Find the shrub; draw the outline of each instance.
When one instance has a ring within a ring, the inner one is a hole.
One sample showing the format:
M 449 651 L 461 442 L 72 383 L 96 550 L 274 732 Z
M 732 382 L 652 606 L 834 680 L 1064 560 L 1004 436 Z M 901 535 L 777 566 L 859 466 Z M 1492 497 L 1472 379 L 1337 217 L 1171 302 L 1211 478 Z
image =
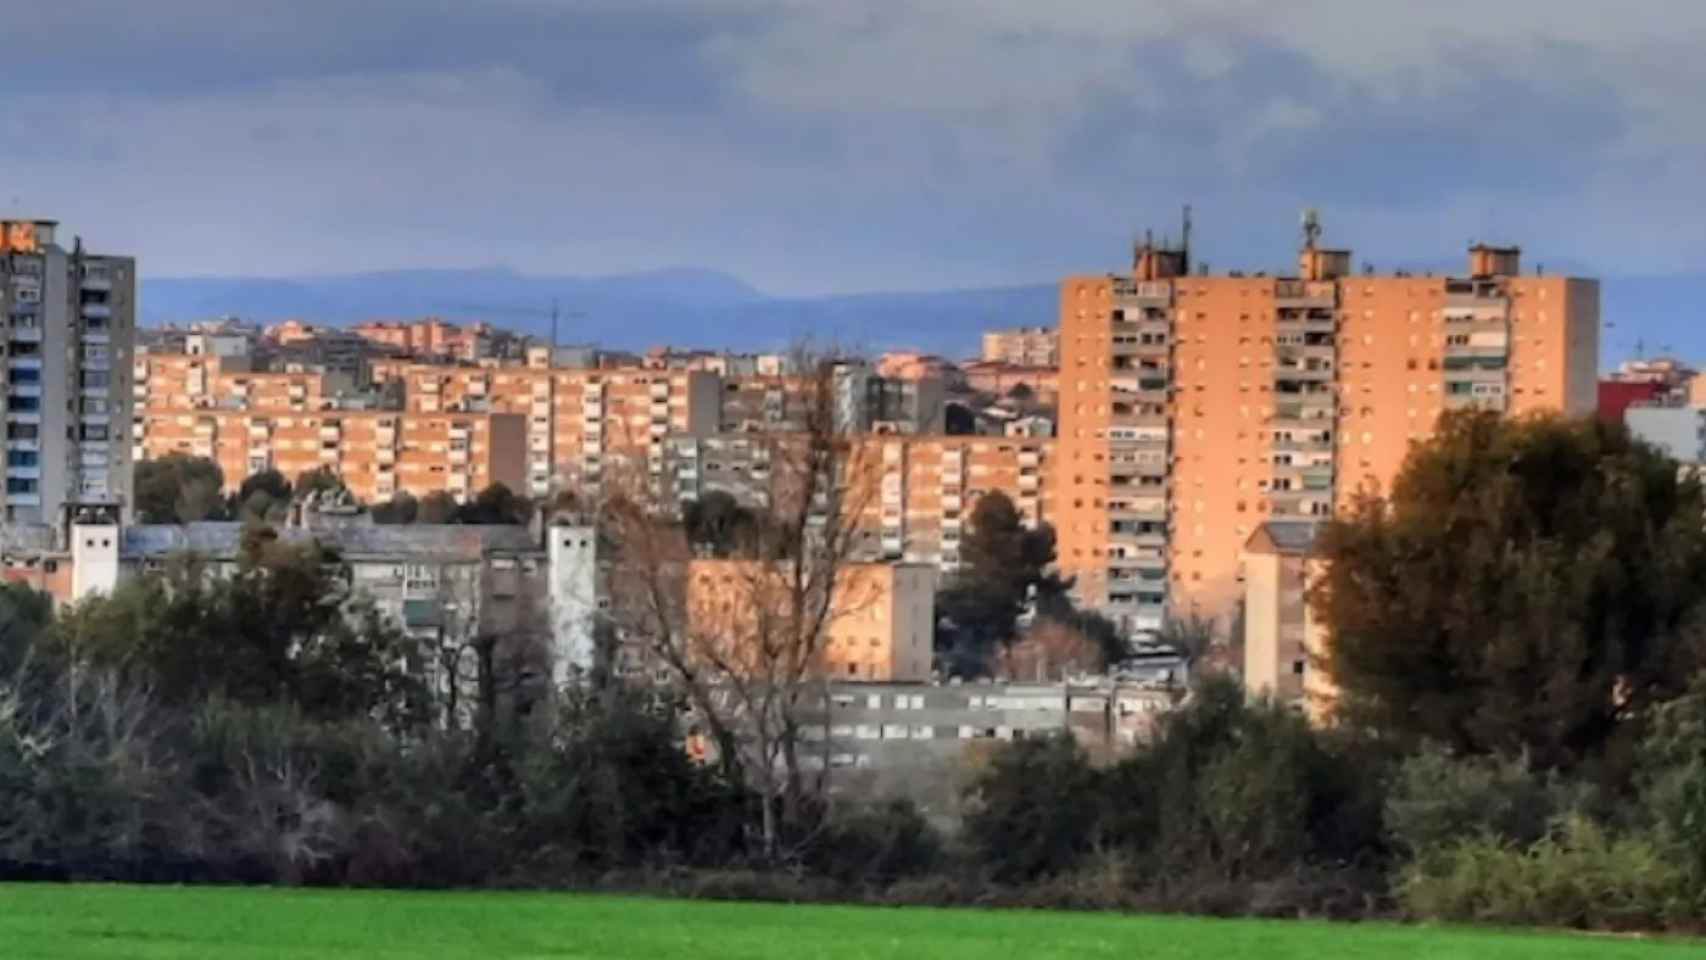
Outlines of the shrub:
M 814 872 L 845 886 L 885 887 L 901 879 L 917 877 L 927 873 L 939 865 L 942 853 L 941 839 L 913 802 L 904 798 L 895 798 L 883 803 L 832 816 L 823 833 L 808 851 L 807 864 Z
M 1619 930 L 1663 927 L 1691 916 L 1685 870 L 1670 860 L 1663 845 L 1640 833 L 1616 837 L 1584 815 L 1571 814 L 1559 819 L 1547 835 L 1525 847 L 1512 844 L 1485 833 L 1426 849 L 1402 870 L 1398 885 L 1399 898 L 1408 915 L 1420 919 Z
M 1583 791 L 1554 776 L 1532 773 L 1522 759 L 1487 757 L 1457 758 L 1437 748 L 1430 748 L 1401 762 L 1384 803 L 1386 830 L 1395 846 L 1411 855 L 1422 855 L 1473 835 L 1485 835 L 1496 841 L 1525 847 L 1547 836 L 1551 822 L 1561 815 L 1584 805 Z
M 1100 822 L 1102 778 L 1090 765 L 1083 751 L 1067 736 L 1019 741 L 995 753 L 990 764 L 971 785 L 963 833 L 971 857 L 999 883 L 1023 883 L 1071 869 L 1092 847 Z

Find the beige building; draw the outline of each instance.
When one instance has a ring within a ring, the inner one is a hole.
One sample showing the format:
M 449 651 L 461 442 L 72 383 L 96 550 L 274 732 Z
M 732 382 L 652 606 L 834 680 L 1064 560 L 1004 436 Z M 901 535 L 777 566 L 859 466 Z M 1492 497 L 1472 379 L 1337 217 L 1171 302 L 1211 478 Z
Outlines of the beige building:
M 58 241 L 56 221 L 0 219 L 0 345 L 4 345 L 7 456 L 1 468 L 0 521 L 8 523 L 53 523 L 71 503 L 129 504 L 132 471 L 130 363 L 135 340 L 135 264 L 131 258 L 90 254 L 74 239 L 69 250 Z
M 1312 612 L 1308 596 L 1311 580 L 1320 570 L 1310 556 L 1320 524 L 1308 521 L 1265 522 L 1248 540 L 1244 554 L 1244 682 L 1251 695 L 1271 696 L 1278 702 L 1298 705 L 1316 722 L 1324 718 L 1333 706 L 1334 688 L 1321 663 L 1327 641 L 1326 632 Z
M 919 681 L 931 677 L 936 573 L 930 567 L 912 564 L 848 563 L 837 568 L 823 621 L 818 672 L 825 677 L 885 681 Z M 755 656 L 759 640 L 793 636 L 800 633 L 781 621 L 792 597 L 792 582 L 780 568 L 767 575 L 756 561 L 696 560 L 689 564 L 686 607 L 689 632 L 695 644 L 711 644 L 726 661 L 738 665 Z M 764 669 L 754 660 L 749 668 L 756 674 Z
M 612 370 L 557 369 L 514 366 L 457 367 L 411 364 L 374 367 L 375 377 L 401 381 L 405 410 L 414 413 L 490 412 L 519 415 L 525 420 L 525 449 L 518 461 L 524 479 L 514 489 L 533 496 L 545 495 L 561 482 L 596 492 L 611 469 L 661 476 L 667 435 L 703 436 L 716 432 L 720 414 L 720 379 L 714 374 L 695 371 L 630 369 Z
M 1059 365 L 1059 333 L 1056 328 L 1036 326 L 985 331 L 982 338 L 981 361 L 1023 367 L 1053 368 Z
M 1079 599 L 1136 629 L 1156 629 L 1171 610 L 1226 618 L 1243 591 L 1240 559 L 1246 541 L 1266 521 L 1325 517 L 1361 491 L 1388 489 L 1412 443 L 1429 437 L 1442 411 L 1471 406 L 1520 413 L 1550 409 L 1581 416 L 1595 409 L 1599 327 L 1598 281 L 1521 272 L 1517 249 L 1475 246 L 1463 276 L 1352 273 L 1350 251 L 1322 248 L 1312 223 L 1295 268 L 1280 276 L 1194 273 L 1187 250 L 1139 246 L 1131 276 L 1072 276 L 1061 285 L 1061 376 L 1054 489 L 1062 571 L 1075 578 Z
M 525 489 L 526 423 L 516 414 L 454 413 L 405 413 L 396 411 L 168 409 L 149 409 L 142 415 L 137 435 L 137 458 L 156 459 L 174 451 L 212 459 L 221 467 L 228 492 L 235 492 L 247 476 L 272 468 L 291 478 L 324 467 L 335 472 L 355 497 L 370 503 L 385 501 L 404 491 L 417 498 L 442 490 L 462 500 L 497 482 L 518 491 Z

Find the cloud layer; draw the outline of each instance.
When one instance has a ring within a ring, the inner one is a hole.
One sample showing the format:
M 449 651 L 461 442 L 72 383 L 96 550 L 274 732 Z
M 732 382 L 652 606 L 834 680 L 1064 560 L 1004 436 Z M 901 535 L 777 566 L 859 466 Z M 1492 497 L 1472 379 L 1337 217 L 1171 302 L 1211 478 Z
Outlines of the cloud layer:
M 59 0 L 5 21 L 10 57 L 0 65 L 0 211 L 57 216 L 99 248 L 137 252 L 151 272 L 280 274 L 408 266 L 508 264 L 525 270 L 593 273 L 687 263 L 732 271 L 775 293 L 1014 283 L 1117 265 L 1134 231 L 1174 222 L 1179 203 L 1196 203 L 1204 255 L 1227 266 L 1276 266 L 1288 259 L 1300 206 L 1322 207 L 1331 237 L 1376 262 L 1454 259 L 1470 237 L 1517 240 L 1546 261 L 1603 274 L 1689 270 L 1706 254 L 1706 195 L 1695 182 L 1705 163 L 1706 5 L 1626 0 L 1612 10 L 1586 0 L 1432 0 L 1422 3 L 1357 0 L 1051 0 L 376 0 L 249 5 L 199 0 Z

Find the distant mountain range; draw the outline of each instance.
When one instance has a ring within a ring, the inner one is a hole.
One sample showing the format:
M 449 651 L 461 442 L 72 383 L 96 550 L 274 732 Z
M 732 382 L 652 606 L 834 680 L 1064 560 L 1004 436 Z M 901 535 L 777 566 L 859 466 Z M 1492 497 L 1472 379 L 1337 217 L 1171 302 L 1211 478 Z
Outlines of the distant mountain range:
M 612 348 L 637 349 L 663 344 L 749 349 L 781 349 L 801 340 L 867 350 L 913 348 L 955 356 L 974 355 L 983 329 L 1055 322 L 1057 293 L 1053 282 L 978 289 L 791 298 L 769 297 L 738 278 L 715 271 L 681 268 L 603 277 L 529 275 L 493 268 L 468 270 L 413 270 L 296 278 L 230 277 L 144 278 L 140 295 L 141 321 L 152 326 L 231 314 L 262 323 L 291 318 L 341 325 L 377 318 L 410 318 L 433 315 L 459 321 L 484 320 L 519 331 L 548 336 L 553 301 L 560 307 L 560 342 L 595 342 Z M 1607 278 L 1603 283 L 1602 361 L 1607 367 L 1634 354 L 1638 345 L 1647 353 L 1668 352 L 1706 361 L 1706 323 L 1701 323 L 1706 297 L 1706 273 L 1673 276 Z

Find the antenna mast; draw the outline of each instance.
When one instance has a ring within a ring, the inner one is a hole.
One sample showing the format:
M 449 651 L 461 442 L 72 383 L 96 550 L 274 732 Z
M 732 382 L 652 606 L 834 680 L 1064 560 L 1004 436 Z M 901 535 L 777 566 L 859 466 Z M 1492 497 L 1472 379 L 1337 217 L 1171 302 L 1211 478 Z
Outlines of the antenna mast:
M 1302 219 L 1302 226 L 1306 249 L 1314 249 L 1322 231 L 1318 212 L 1314 207 L 1303 210 Z
M 1188 275 L 1191 269 L 1190 246 L 1192 227 L 1192 208 L 1189 203 L 1183 206 L 1182 219 L 1182 231 L 1181 248 L 1183 264 L 1181 272 Z

